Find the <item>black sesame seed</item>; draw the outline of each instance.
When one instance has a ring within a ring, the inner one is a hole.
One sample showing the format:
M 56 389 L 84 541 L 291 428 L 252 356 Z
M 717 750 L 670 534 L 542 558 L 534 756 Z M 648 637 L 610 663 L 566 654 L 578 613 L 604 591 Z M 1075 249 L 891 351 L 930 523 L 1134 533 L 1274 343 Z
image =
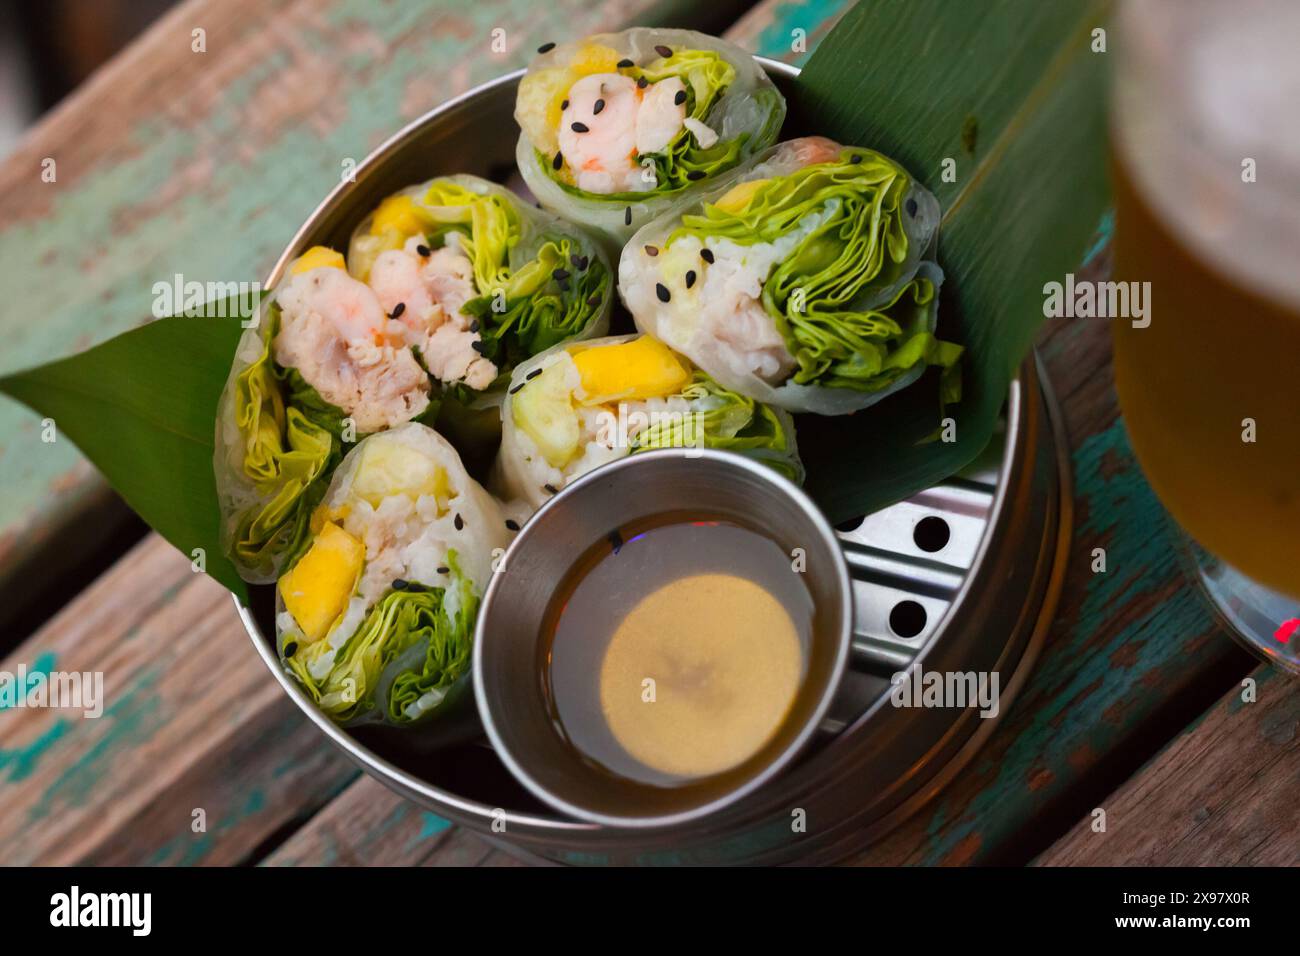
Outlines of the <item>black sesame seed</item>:
M 668 303 L 671 297 L 668 289 L 661 283 L 656 283 L 656 293 L 659 300 L 664 303 Z
M 914 198 L 910 198 L 905 202 L 905 207 L 908 215 L 912 217 L 916 215 L 918 208 L 917 202 Z
M 674 98 L 674 105 L 683 105 L 687 99 L 687 94 L 685 90 L 682 90 L 677 92 Z
M 431 254 L 431 250 L 427 245 L 419 244 L 416 248 L 417 254 L 422 257 L 429 257 Z
M 517 531 L 521 529 L 518 523 L 512 519 L 505 519 L 505 525 L 507 529 L 513 531 Z
M 406 307 L 404 302 L 399 302 L 393 309 L 391 313 L 391 318 L 399 318 L 404 312 Z
M 446 566 L 441 566 L 436 569 L 437 574 L 444 574 L 442 575 L 449 574 L 450 568 Z
M 853 154 L 850 158 L 850 163 L 855 164 L 860 164 L 863 160 L 863 156 L 860 154 Z
M 589 127 L 580 122 L 574 122 L 570 125 L 572 130 L 577 133 L 585 133 L 589 131 Z
M 563 157 L 561 152 L 557 152 L 552 163 L 552 168 L 557 171 L 561 169 L 563 165 Z
M 687 272 L 685 275 L 685 284 L 687 289 L 692 288 L 696 280 L 696 274 L 693 270 Z
M 476 340 L 471 343 L 471 348 L 478 353 L 483 355 L 483 349 L 484 347 L 482 341 Z
M 633 66 L 634 64 L 632 60 L 627 58 L 621 60 L 616 64 L 617 68 L 622 69 L 629 68 Z
M 562 268 L 555 268 L 552 273 L 553 278 L 558 281 L 562 281 L 569 278 L 570 274 L 568 271 Z
M 637 87 L 641 89 L 645 89 L 649 84 L 648 78 L 643 75 L 637 79 L 636 83 Z
M 392 588 L 399 591 L 406 590 L 408 586 L 408 582 L 401 578 L 392 580 Z
M 691 181 L 697 181 L 705 177 L 706 173 L 701 170 L 692 170 L 687 173 L 687 179 Z
M 544 54 L 555 48 L 556 44 L 553 42 L 547 42 L 537 48 L 537 52 L 540 54 Z
M 625 225 L 631 225 L 632 221 L 632 211 L 630 205 L 625 210 L 625 215 L 624 217 Z
M 558 493 L 558 489 L 556 489 L 551 483 L 545 483 L 544 488 L 548 493 L 553 494 Z
M 542 369 L 536 368 L 526 374 L 525 381 L 530 380 L 537 376 L 541 374 Z
M 457 531 L 463 530 L 465 523 L 461 515 L 457 513 L 454 518 L 454 526 Z
M 571 254 L 570 261 L 576 270 L 581 271 L 585 271 L 589 263 L 588 257 L 575 254 Z
M 284 649 L 284 656 L 287 658 L 291 658 L 295 655 L 298 648 L 298 643 L 292 641 L 285 644 Z
M 470 322 L 469 326 L 469 330 L 473 333 L 477 333 L 480 329 L 480 325 L 479 320 L 475 319 Z
M 597 99 L 594 104 L 593 109 L 593 115 L 597 115 L 602 112 L 606 105 L 604 99 Z
M 523 382 L 510 388 L 509 391 L 510 394 L 516 394 L 523 386 Z
M 673 51 L 668 47 L 664 45 L 656 45 L 655 50 L 661 57 L 668 58 L 673 55 Z
M 647 245 L 643 248 L 646 254 L 653 257 L 658 255 L 659 251 L 658 248 L 652 245 Z
M 715 259 L 714 253 L 709 248 L 703 248 L 700 253 L 701 257 L 705 262 L 710 264 L 714 263 Z
M 561 106 L 562 110 L 567 110 L 569 106 L 569 99 L 563 99 Z

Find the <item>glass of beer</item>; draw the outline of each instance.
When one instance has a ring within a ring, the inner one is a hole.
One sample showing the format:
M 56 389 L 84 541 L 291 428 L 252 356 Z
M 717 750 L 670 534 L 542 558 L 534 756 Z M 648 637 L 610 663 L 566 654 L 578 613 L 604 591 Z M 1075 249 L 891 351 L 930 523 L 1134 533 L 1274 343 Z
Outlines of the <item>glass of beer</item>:
M 1180 529 L 1180 543 L 1195 578 L 1233 633 L 1255 653 L 1300 674 L 1300 3 L 1292 0 L 1126 0 L 1110 31 L 1117 57 L 1111 130 L 1116 213 L 1115 280 L 1151 284 L 1143 320 L 1113 319 L 1115 383 L 1130 440 L 1149 482 Z

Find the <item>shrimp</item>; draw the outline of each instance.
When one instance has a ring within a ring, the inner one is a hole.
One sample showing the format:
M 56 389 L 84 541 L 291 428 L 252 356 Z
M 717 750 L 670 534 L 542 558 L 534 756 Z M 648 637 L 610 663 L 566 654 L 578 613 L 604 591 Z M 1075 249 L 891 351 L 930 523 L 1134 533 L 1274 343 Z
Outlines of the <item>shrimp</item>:
M 636 115 L 635 126 L 636 149 L 639 154 L 659 153 L 668 147 L 682 129 L 685 119 L 686 99 L 684 83 L 677 77 L 670 77 L 652 85 L 645 92 Z
M 636 120 L 642 93 L 631 78 L 618 74 L 604 73 L 588 75 L 577 81 L 569 90 L 567 107 L 562 112 L 558 141 L 561 153 L 572 171 L 577 187 L 589 192 L 608 193 L 640 190 L 645 188 L 636 159 Z
M 292 277 L 276 298 L 285 315 L 317 314 L 330 323 L 339 337 L 345 340 L 379 340 L 387 335 L 387 315 L 371 289 L 342 270 L 333 268 L 318 268 Z
M 421 348 L 421 354 L 431 374 L 444 383 L 462 382 L 481 391 L 497 377 L 498 369 L 491 361 L 479 355 L 475 347 L 481 337 L 462 310 L 466 303 L 477 296 L 472 264 L 460 244 L 453 240 L 437 250 L 423 249 L 429 255 L 421 255 L 424 237 L 411 238 L 402 249 L 386 251 L 376 259 L 371 270 L 370 283 L 387 312 L 400 311 L 399 320 L 408 330 L 407 341 Z
M 273 344 L 276 361 L 283 367 L 297 369 L 303 377 L 327 401 L 346 412 L 363 434 L 400 424 L 421 413 L 428 406 L 428 379 L 409 349 L 402 344 L 401 323 L 391 323 L 371 288 L 338 269 L 320 268 L 292 277 L 276 296 L 281 312 L 281 325 Z

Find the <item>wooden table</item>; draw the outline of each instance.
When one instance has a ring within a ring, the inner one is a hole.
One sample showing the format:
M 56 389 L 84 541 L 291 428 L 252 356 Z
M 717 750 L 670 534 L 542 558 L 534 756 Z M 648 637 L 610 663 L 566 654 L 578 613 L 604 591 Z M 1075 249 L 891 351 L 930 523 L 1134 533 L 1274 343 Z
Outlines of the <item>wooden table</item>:
M 798 63 L 792 31 L 805 30 L 810 50 L 843 10 L 844 0 L 696 5 L 680 0 L 593 0 L 587 4 L 294 2 L 190 0 L 173 11 L 41 123 L 0 170 L 0 272 L 5 290 L 5 368 L 41 361 L 102 340 L 143 320 L 158 276 L 260 278 L 293 230 L 337 179 L 342 159 L 361 156 L 399 125 L 456 93 L 519 64 L 543 40 L 637 23 L 688 24 L 722 32 L 754 51 Z M 0 715 L 0 864 L 511 864 L 511 858 L 360 774 L 298 714 L 249 647 L 228 596 L 155 535 L 114 551 L 130 521 L 72 447 L 41 445 L 36 416 L 0 399 L 0 580 L 6 599 L 0 622 L 11 630 L 0 669 L 103 671 L 108 705 L 100 720 L 24 708 Z M 1158 506 L 1129 450 L 1110 381 L 1108 332 L 1103 323 L 1066 321 L 1045 330 L 1041 346 L 1070 434 L 1075 482 L 1075 524 L 1070 571 L 1046 649 L 1020 698 L 971 765 L 938 798 L 860 859 L 864 864 L 1300 863 L 1300 685 L 1257 665 L 1228 638 L 1182 576 Z M 508 54 L 487 52 L 495 27 L 507 30 Z M 57 159 L 58 183 L 40 182 L 41 160 Z M 1091 572 L 1093 548 L 1107 549 L 1106 573 Z M 207 30 L 207 54 L 190 51 L 195 28 Z M 62 608 L 28 635 L 34 614 Z M 1240 700 L 1246 679 L 1255 682 L 1255 703 Z M 1106 269 L 1104 241 L 1088 268 Z

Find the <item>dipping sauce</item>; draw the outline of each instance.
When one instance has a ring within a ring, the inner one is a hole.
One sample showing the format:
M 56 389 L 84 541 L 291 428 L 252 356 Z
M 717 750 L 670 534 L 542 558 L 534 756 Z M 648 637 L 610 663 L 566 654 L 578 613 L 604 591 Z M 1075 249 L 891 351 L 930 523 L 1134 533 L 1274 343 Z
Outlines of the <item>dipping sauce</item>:
M 805 674 L 814 614 L 811 597 L 791 557 L 773 541 L 750 529 L 715 520 L 685 520 L 679 516 L 637 528 L 623 528 L 577 562 L 558 591 L 544 621 L 543 678 L 553 719 L 564 737 L 586 760 L 617 776 L 655 786 L 683 786 L 735 770 L 760 753 L 776 734 L 789 713 Z

